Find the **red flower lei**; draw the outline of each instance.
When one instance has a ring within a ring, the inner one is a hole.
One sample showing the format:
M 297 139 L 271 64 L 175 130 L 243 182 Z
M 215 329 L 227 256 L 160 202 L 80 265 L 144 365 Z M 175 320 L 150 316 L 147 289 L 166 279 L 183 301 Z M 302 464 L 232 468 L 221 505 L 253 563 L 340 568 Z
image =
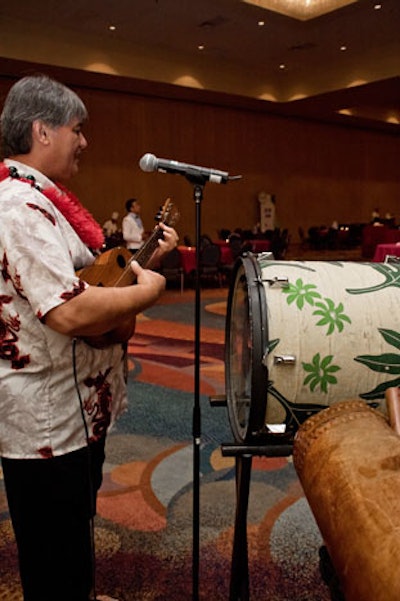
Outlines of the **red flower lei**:
M 39 190 L 47 199 L 51 201 L 67 220 L 80 238 L 90 249 L 100 249 L 104 243 L 104 236 L 101 228 L 89 211 L 81 204 L 77 197 L 61 184 L 57 183 L 57 187 L 51 187 L 42 189 L 37 185 L 34 176 L 20 177 L 16 168 L 0 163 L 0 182 L 4 180 L 8 177 L 14 178 L 29 184 Z

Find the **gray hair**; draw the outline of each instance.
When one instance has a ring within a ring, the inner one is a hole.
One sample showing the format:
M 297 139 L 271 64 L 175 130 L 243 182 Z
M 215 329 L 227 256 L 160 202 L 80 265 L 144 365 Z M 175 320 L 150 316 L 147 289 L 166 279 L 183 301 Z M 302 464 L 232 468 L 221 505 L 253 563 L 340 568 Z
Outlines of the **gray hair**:
M 32 145 L 32 125 L 34 121 L 40 120 L 50 127 L 59 127 L 67 124 L 74 118 L 84 121 L 87 117 L 87 110 L 81 99 L 69 88 L 45 75 L 26 76 L 13 85 L 6 98 L 0 120 L 2 153 L 4 157 L 29 153 Z

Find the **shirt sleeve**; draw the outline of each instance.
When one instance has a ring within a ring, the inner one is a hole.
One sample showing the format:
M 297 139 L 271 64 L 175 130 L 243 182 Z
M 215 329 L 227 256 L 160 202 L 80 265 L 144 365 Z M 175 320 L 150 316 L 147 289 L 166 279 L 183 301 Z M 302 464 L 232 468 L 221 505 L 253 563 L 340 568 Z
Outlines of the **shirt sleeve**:
M 18 202 L 14 201 L 2 202 L 2 211 L 7 227 L 3 228 L 2 240 L 3 244 L 3 276 L 11 281 L 17 293 L 28 301 L 36 315 L 41 318 L 50 310 L 80 293 L 87 287 L 75 274 L 72 249 L 64 235 L 57 220 L 57 211 L 45 198 L 43 203 L 39 194 L 31 194 L 29 200 L 18 198 Z

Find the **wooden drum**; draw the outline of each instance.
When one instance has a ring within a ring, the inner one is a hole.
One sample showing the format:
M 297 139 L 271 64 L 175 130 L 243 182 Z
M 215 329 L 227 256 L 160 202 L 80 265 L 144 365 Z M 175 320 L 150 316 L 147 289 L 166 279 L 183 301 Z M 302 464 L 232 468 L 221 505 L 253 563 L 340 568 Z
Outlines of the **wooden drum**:
M 338 580 L 346 601 L 398 601 L 400 597 L 400 573 L 398 569 L 400 555 L 400 437 L 391 429 L 382 413 L 369 408 L 364 402 L 356 400 L 338 403 L 310 418 L 301 426 L 295 436 L 293 455 L 294 464 L 308 501 L 324 540 Z

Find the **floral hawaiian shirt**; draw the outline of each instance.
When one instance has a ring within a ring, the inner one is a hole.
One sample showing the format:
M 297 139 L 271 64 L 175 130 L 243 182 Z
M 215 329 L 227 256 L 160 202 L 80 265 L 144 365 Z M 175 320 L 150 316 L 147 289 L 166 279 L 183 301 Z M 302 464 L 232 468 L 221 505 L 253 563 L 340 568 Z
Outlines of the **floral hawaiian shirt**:
M 87 285 L 76 276 L 76 270 L 93 263 L 93 256 L 62 214 L 37 188 L 24 181 L 8 177 L 0 183 L 0 456 L 12 458 L 45 458 L 64 454 L 81 448 L 87 444 L 87 440 L 97 440 L 104 436 L 111 423 L 126 406 L 126 388 L 124 376 L 124 350 L 120 344 L 99 350 L 91 347 L 83 341 L 58 333 L 45 325 L 43 318 L 48 311 L 84 291 Z M 16 165 L 21 176 L 34 175 L 37 185 L 44 187 L 55 185 L 38 172 L 19 163 L 7 161 L 7 165 Z

